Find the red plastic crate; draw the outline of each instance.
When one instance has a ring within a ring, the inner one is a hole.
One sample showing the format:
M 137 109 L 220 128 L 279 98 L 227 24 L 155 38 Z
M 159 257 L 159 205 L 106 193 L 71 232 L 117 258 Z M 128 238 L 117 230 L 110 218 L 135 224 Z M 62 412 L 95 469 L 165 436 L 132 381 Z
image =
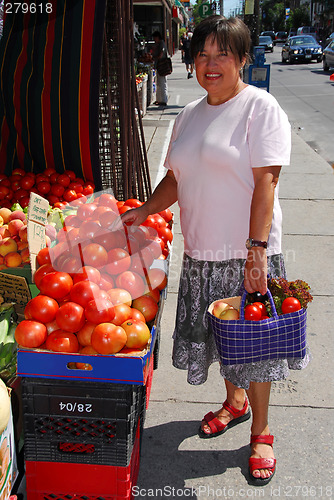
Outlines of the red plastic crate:
M 135 443 L 129 465 L 125 467 L 113 466 L 70 463 L 25 461 L 27 500 L 130 500 L 133 498 L 132 489 L 136 484 L 139 470 L 140 460 L 140 430 L 141 426 L 139 425 L 137 431 Z

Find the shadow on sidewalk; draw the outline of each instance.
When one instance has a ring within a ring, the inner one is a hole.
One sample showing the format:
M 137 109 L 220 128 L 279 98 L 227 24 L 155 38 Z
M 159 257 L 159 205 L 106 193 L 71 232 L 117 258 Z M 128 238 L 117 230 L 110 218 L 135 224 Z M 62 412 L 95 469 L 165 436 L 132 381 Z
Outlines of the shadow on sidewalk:
M 179 449 L 187 438 L 201 439 L 196 437 L 196 430 L 198 426 L 198 421 L 174 421 L 166 424 L 145 428 L 141 454 L 141 460 L 140 469 L 143 473 L 139 475 L 138 487 L 143 490 L 154 489 L 164 490 L 166 488 L 178 490 L 177 498 L 197 498 L 205 493 L 205 488 L 212 488 L 212 476 L 218 476 L 215 482 L 215 490 L 222 490 L 227 485 L 223 475 L 229 468 L 238 468 L 247 480 L 248 472 L 249 444 L 234 450 L 191 450 Z M 200 479 L 200 486 L 186 487 L 184 482 L 189 479 Z M 207 484 L 204 479 L 210 477 Z M 191 448 L 191 443 L 186 444 Z

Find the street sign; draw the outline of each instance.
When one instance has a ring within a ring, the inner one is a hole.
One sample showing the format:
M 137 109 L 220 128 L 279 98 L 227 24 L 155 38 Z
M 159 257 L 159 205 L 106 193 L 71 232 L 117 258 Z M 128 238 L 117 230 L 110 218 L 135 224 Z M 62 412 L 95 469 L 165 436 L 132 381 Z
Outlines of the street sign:
M 198 11 L 198 13 L 201 18 L 205 18 L 208 17 L 213 14 L 213 12 L 210 4 L 208 3 L 203 3 L 199 6 Z

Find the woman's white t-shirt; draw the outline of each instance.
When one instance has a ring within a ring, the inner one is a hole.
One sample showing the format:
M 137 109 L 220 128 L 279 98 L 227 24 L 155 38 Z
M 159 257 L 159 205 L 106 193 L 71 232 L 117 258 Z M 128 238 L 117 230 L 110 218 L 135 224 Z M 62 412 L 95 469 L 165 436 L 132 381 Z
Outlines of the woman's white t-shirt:
M 178 201 L 180 208 L 181 229 L 184 237 L 185 253 L 191 257 L 199 260 L 218 261 L 247 257 L 245 242 L 249 235 L 250 210 L 254 184 L 252 169 L 259 167 L 288 165 L 290 161 L 291 141 L 291 129 L 286 115 L 273 96 L 264 90 L 248 85 L 237 95 L 225 103 L 215 106 L 208 104 L 206 96 L 187 105 L 176 118 L 164 166 L 173 171 L 178 184 Z M 271 255 L 281 253 L 281 235 L 282 215 L 279 203 L 277 185 L 275 193 L 273 219 L 268 242 L 267 254 Z

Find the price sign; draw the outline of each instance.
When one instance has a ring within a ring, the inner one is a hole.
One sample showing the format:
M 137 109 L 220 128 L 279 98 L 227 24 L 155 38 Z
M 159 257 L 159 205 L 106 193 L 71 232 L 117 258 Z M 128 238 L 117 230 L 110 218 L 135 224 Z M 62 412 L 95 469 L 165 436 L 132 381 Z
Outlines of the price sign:
M 36 257 L 39 251 L 46 246 L 45 229 L 47 221 L 47 217 L 49 206 L 49 204 L 47 200 L 35 193 L 31 193 L 29 202 L 27 219 L 28 219 L 27 227 L 28 237 L 28 241 L 32 274 L 33 277 L 36 267 Z

